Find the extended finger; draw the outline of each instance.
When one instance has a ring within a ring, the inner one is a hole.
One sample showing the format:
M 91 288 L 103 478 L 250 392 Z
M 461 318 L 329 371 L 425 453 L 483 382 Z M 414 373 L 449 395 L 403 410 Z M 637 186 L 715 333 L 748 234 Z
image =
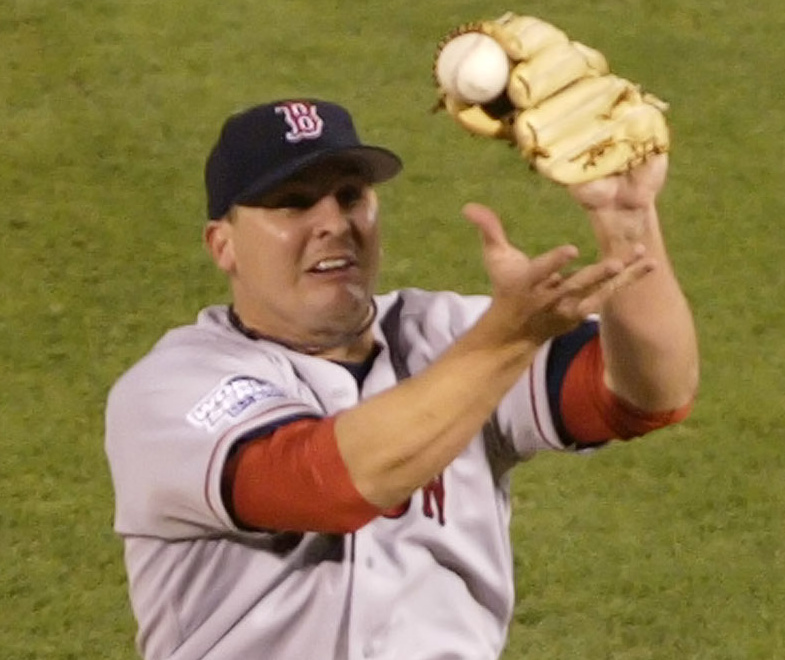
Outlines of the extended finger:
M 567 244 L 552 249 L 530 260 L 529 280 L 532 285 L 542 284 L 549 289 L 553 289 L 563 285 L 565 279 L 560 272 L 569 263 L 579 256 L 578 248 L 573 245 Z
M 563 281 L 565 276 L 560 272 L 557 271 L 548 276 L 543 283 L 544 288 L 551 290 L 557 288 Z
M 462 210 L 465 217 L 480 230 L 481 235 L 484 247 L 492 249 L 500 247 L 506 247 L 510 245 L 500 219 L 494 211 L 487 206 L 477 203 L 467 203 Z
M 607 259 L 600 262 L 587 265 L 565 277 L 560 286 L 562 295 L 573 295 L 578 296 L 587 291 L 592 291 L 610 281 L 625 270 L 625 265 L 619 259 Z
M 615 275 L 607 278 L 593 289 L 588 292 L 578 304 L 578 312 L 585 316 L 599 311 L 611 297 L 621 290 L 640 280 L 656 268 L 656 262 L 652 259 L 639 259 L 627 266 Z

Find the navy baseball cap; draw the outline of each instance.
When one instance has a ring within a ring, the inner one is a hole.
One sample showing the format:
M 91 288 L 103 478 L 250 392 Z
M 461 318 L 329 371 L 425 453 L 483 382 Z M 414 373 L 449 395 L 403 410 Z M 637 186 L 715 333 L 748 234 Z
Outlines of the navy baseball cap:
M 210 220 L 224 217 L 232 205 L 253 202 L 304 168 L 326 158 L 337 157 L 358 162 L 369 175 L 371 182 L 378 183 L 393 178 L 402 168 L 401 159 L 391 151 L 382 147 L 365 145 L 360 141 L 351 116 L 346 109 L 334 103 L 313 99 L 282 100 L 253 107 L 229 117 L 224 124 L 217 142 L 209 154 L 205 167 L 208 213 Z

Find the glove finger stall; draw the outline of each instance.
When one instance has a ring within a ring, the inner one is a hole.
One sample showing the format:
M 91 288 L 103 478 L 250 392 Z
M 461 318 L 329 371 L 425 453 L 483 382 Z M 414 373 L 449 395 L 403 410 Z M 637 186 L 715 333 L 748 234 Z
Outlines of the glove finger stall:
M 613 109 L 610 115 L 597 118 L 591 133 L 581 132 L 570 133 L 552 145 L 548 151 L 541 151 L 533 156 L 534 167 L 543 175 L 559 183 L 570 185 L 584 182 L 627 171 L 644 161 L 650 155 L 667 152 L 669 145 L 669 133 L 663 114 L 656 105 L 638 100 L 620 102 Z
M 507 90 L 508 96 L 513 105 L 524 110 L 533 107 L 581 78 L 602 75 L 608 72 L 608 66 L 604 56 L 597 51 L 576 42 L 568 42 L 553 45 L 540 52 L 531 60 L 516 65 L 511 72 Z

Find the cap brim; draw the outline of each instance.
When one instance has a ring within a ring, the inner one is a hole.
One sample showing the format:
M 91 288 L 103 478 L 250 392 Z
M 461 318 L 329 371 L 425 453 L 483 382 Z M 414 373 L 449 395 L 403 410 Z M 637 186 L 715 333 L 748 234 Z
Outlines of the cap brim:
M 336 160 L 345 161 L 353 161 L 359 163 L 370 176 L 371 183 L 381 183 L 391 179 L 401 171 L 403 166 L 400 158 L 393 151 L 380 147 L 363 145 L 355 147 L 327 149 L 291 161 L 271 174 L 257 180 L 234 199 L 233 203 L 240 204 L 253 201 L 272 191 L 278 186 L 304 169 L 324 161 Z

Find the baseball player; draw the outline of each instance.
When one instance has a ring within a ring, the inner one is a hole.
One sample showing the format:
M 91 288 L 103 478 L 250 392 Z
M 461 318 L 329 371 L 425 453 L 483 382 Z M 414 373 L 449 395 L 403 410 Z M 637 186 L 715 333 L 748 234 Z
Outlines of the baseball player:
M 498 217 L 485 205 L 467 204 L 463 213 L 478 229 L 492 296 L 468 296 L 410 288 L 377 295 L 374 290 L 379 264 L 379 207 L 374 186 L 397 175 L 402 163 L 392 151 L 361 143 L 349 112 L 333 102 L 291 99 L 256 106 L 227 119 L 205 166 L 209 217 L 204 234 L 211 257 L 228 278 L 233 302 L 202 309 L 194 324 L 171 330 L 112 387 L 106 411 L 106 447 L 116 494 L 116 532 L 123 538 L 132 607 L 138 623 L 137 649 L 146 660 L 446 659 L 491 660 L 502 653 L 514 602 L 510 520 L 509 468 L 541 450 L 574 450 L 637 436 L 685 418 L 697 385 L 697 353 L 691 313 L 670 266 L 659 229 L 655 201 L 666 177 L 667 157 L 657 155 L 633 171 L 570 188 L 594 227 L 602 257 L 596 263 L 568 270 L 578 250 L 565 244 L 532 259 L 509 243 Z

